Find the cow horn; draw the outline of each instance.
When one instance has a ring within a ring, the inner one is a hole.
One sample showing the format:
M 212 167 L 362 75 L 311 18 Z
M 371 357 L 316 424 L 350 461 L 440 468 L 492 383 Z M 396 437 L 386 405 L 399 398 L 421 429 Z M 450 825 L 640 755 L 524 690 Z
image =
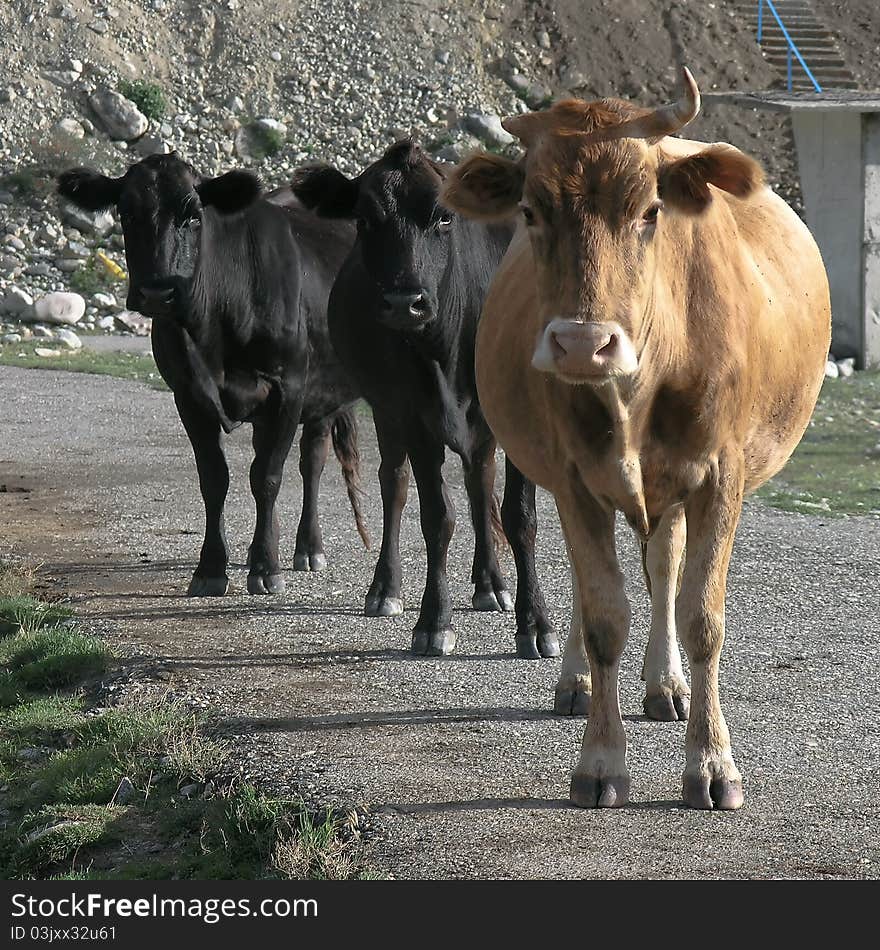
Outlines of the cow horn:
M 641 116 L 595 134 L 596 140 L 604 140 L 622 138 L 644 138 L 656 140 L 679 131 L 696 117 L 701 107 L 701 98 L 696 81 L 688 68 L 682 67 L 683 94 L 676 102 L 663 106 Z

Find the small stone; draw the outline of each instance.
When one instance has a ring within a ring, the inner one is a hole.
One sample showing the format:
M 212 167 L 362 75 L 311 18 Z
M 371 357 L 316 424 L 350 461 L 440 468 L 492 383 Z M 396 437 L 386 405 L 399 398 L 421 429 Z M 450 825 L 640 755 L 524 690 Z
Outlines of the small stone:
M 9 279 L 13 279 L 21 273 L 22 267 L 22 262 L 16 257 L 9 255 L 0 255 L 0 276 Z M 2 304 L 0 304 L 0 309 L 2 309 Z
M 548 31 L 542 31 L 537 34 L 537 40 L 538 44 L 542 49 L 549 50 L 551 47 L 551 40 Z
M 118 307 L 114 294 L 99 292 L 92 295 L 91 300 L 94 306 L 98 307 L 100 309 L 112 309 Z
M 56 131 L 70 138 L 77 139 L 83 139 L 85 135 L 85 131 L 80 123 L 76 120 L 72 118 L 64 118 L 57 123 L 55 127 Z
M 30 312 L 33 305 L 33 299 L 29 293 L 14 285 L 9 287 L 5 294 L 0 300 L 0 312 L 21 319 Z
M 839 371 L 838 364 L 830 359 L 826 361 L 825 370 L 825 376 L 828 378 L 836 378 L 840 375 Z
M 113 315 L 107 315 L 97 320 L 97 327 L 102 330 L 111 331 L 115 328 L 115 319 Z
M 851 377 L 855 371 L 855 359 L 852 357 L 847 357 L 836 362 L 839 376 L 846 378 Z
M 435 61 L 442 65 L 447 65 L 449 61 L 450 57 L 450 51 L 446 50 L 439 50 L 439 49 L 435 51 Z
M 181 797 L 189 799 L 200 793 L 202 786 L 196 782 L 192 784 L 188 784 L 180 788 L 179 790 Z
M 152 323 L 151 319 L 135 311 L 125 310 L 115 315 L 114 319 L 117 326 L 121 329 L 126 330 L 137 336 L 149 336 L 151 331 Z
M 74 241 L 70 241 L 62 251 L 62 257 L 66 259 L 76 258 L 85 260 L 91 256 L 91 249 L 86 245 L 80 242 Z
M 80 269 L 84 266 L 85 260 L 72 258 L 70 259 L 58 259 L 54 262 L 57 269 L 64 273 L 72 273 Z
M 85 311 L 85 301 L 79 293 L 57 291 L 48 294 L 37 301 L 34 305 L 34 315 L 36 319 L 50 324 L 75 325 L 82 319 Z
M 511 144 L 515 138 L 502 127 L 500 118 L 493 114 L 470 113 L 465 119 L 465 128 L 486 144 L 502 147 Z
M 275 62 L 281 62 L 282 58 L 282 55 L 280 51 L 272 51 L 270 54 L 270 58 Z
M 45 277 L 51 275 L 51 266 L 45 262 L 36 262 L 31 264 L 25 269 L 25 273 L 30 276 L 38 276 Z
M 53 358 L 58 357 L 62 354 L 60 350 L 41 347 L 36 347 L 34 353 L 41 358 Z
M 63 200 L 58 204 L 62 220 L 83 232 L 94 233 L 101 237 L 107 234 L 112 230 L 115 222 L 112 213 L 108 211 L 91 212 L 81 209 L 67 201 Z
M 109 25 L 103 20 L 97 20 L 88 25 L 96 33 L 100 35 L 106 34 L 109 29 Z
M 21 334 L 17 333 L 8 333 L 0 337 L 0 342 L 7 344 L 15 344 L 21 342 L 23 338 Z
M 14 235 L 6 235 L 5 243 L 16 250 L 20 251 L 24 251 L 26 246 L 22 240 Z
M 61 328 L 56 331 L 55 336 L 58 341 L 66 348 L 73 351 L 81 349 L 83 345 L 81 340 L 73 331 L 66 328 Z
M 136 789 L 128 777 L 122 777 L 113 796 L 113 801 L 115 804 L 124 805 L 130 802 L 136 793 Z
M 54 334 L 51 329 L 43 325 L 38 324 L 33 327 L 33 336 L 37 338 L 46 339 L 54 339 Z

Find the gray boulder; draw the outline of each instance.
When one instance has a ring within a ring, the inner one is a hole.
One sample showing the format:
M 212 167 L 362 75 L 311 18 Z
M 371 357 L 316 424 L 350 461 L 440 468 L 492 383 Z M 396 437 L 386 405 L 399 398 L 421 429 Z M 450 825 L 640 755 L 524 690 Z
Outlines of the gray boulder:
M 75 325 L 81 320 L 85 312 L 85 302 L 82 296 L 76 293 L 56 291 L 48 294 L 37 301 L 34 305 L 34 316 L 36 320 L 44 323 L 60 325 Z
M 514 142 L 514 137 L 502 127 L 500 118 L 496 115 L 492 114 L 471 113 L 465 119 L 465 128 L 488 146 L 504 147 Z
M 143 135 L 147 130 L 149 124 L 146 117 L 135 104 L 117 92 L 104 87 L 95 91 L 89 98 L 89 104 L 98 120 L 110 137 L 115 140 L 132 141 Z

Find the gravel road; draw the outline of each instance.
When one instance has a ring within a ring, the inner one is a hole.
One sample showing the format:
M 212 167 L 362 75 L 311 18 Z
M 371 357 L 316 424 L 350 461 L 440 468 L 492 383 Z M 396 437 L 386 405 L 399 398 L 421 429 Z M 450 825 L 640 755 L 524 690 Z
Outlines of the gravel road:
M 531 662 L 513 659 L 513 616 L 471 612 L 469 574 L 472 541 L 459 466 L 446 465 L 460 519 L 449 558 L 459 644 L 454 657 L 425 660 L 407 654 L 425 570 L 415 492 L 403 520 L 406 613 L 400 619 L 368 620 L 359 612 L 377 552 L 364 552 L 353 526 L 337 466 L 330 463 L 324 483 L 322 516 L 329 567 L 322 575 L 289 571 L 301 487 L 293 456 L 281 503 L 288 586 L 286 595 L 268 600 L 243 594 L 253 510 L 247 488 L 249 433 L 239 430 L 227 441 L 233 476 L 226 523 L 234 560 L 234 594 L 222 600 L 187 600 L 183 595 L 200 543 L 203 519 L 191 453 L 168 393 L 105 377 L 0 367 L 0 549 L 39 558 L 75 600 L 78 610 L 124 659 L 165 690 L 217 711 L 234 742 L 242 769 L 278 791 L 301 790 L 312 799 L 361 805 L 370 811 L 368 857 L 374 868 L 398 878 L 715 877 L 877 877 L 880 870 L 878 783 L 880 760 L 878 649 L 880 642 L 880 522 L 866 519 L 828 520 L 779 513 L 754 503 L 744 513 L 730 578 L 721 696 L 745 784 L 746 806 L 736 814 L 695 813 L 680 806 L 684 724 L 648 722 L 641 714 L 640 662 L 649 620 L 635 542 L 620 532 L 635 617 L 621 676 L 621 700 L 629 743 L 633 803 L 621 811 L 587 812 L 568 807 L 568 781 L 580 747 L 583 723 L 550 714 L 559 660 Z M 554 622 L 566 634 L 570 593 L 561 537 L 551 498 L 541 495 L 539 568 Z M 362 438 L 369 524 L 377 540 L 381 525 L 373 428 L 364 416 Z

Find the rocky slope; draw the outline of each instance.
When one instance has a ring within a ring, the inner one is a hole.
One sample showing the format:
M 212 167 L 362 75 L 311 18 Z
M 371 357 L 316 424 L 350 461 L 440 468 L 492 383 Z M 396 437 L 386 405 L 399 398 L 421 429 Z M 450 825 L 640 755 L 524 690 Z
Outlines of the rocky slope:
M 679 61 L 690 65 L 704 91 L 767 87 L 779 81 L 748 29 L 734 14 L 733 4 L 652 0 L 324 0 L 309 3 L 298 0 L 19 0 L 0 6 L 0 242 L 0 320 L 31 313 L 20 296 L 10 302 L 12 285 L 35 299 L 49 291 L 80 290 L 88 303 L 82 326 L 110 325 L 124 286 L 94 255 L 97 249 L 123 264 L 121 233 L 111 217 L 97 224 L 63 211 L 52 192 L 52 174 L 72 164 L 91 164 L 116 175 L 144 153 L 175 149 L 207 175 L 241 164 L 254 166 L 268 183 L 283 182 L 297 164 L 324 158 L 352 174 L 401 135 L 414 134 L 442 157 L 453 160 L 481 142 L 507 148 L 495 117 L 538 106 L 565 93 L 590 98 L 614 93 L 649 104 L 673 95 Z M 693 127 L 693 137 L 730 141 L 761 158 L 771 183 L 798 208 L 800 202 L 789 124 L 778 116 L 709 105 Z M 139 109 L 118 94 L 133 80 L 143 80 L 165 103 Z M 828 6 L 858 8 L 858 17 L 880 23 L 870 0 L 848 0 Z M 862 41 L 858 69 L 869 70 Z

